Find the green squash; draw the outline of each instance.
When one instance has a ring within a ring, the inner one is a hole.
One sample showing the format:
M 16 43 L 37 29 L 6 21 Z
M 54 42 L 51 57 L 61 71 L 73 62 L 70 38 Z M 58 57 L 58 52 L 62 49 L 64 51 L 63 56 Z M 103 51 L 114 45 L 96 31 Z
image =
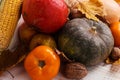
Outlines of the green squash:
M 97 65 L 98 64 L 105 60 L 109 55 L 114 45 L 114 40 L 111 32 L 109 28 L 106 24 L 101 21 L 96 21 L 90 20 L 86 18 L 76 18 L 74 19 L 73 19 L 67 22 L 60 32 L 59 31 L 58 40 L 58 46 L 59 50 L 63 51 L 68 58 L 77 62 L 80 62 L 86 65 L 87 66 Z

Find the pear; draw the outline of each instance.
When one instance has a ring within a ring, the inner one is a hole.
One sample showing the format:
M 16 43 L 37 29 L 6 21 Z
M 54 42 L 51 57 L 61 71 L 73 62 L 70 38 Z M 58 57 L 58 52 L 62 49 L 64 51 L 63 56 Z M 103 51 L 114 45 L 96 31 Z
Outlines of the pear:
M 56 44 L 56 43 L 53 36 L 49 34 L 48 34 L 41 33 L 37 34 L 31 39 L 29 47 L 30 49 L 31 50 L 40 45 L 46 45 L 54 49 L 57 47 Z

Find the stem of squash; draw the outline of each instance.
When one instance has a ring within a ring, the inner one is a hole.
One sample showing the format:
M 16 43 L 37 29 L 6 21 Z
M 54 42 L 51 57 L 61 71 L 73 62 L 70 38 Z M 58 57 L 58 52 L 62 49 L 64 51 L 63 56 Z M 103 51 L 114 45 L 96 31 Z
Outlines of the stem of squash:
M 98 29 L 94 26 L 92 26 L 91 29 L 94 33 L 96 33 L 96 29 Z

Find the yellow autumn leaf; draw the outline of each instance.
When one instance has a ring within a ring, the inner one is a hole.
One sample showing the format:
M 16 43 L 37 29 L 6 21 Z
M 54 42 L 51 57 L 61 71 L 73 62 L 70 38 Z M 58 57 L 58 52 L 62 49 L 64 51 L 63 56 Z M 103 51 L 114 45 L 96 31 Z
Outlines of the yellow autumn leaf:
M 81 0 L 74 0 L 72 1 L 72 0 L 68 0 L 68 2 L 70 2 L 69 4 L 70 5 L 70 3 L 72 4 L 72 6 L 70 6 L 72 9 L 76 9 L 83 13 L 82 14 L 85 14 L 86 17 L 87 17 L 88 19 L 93 19 L 93 20 L 99 21 L 99 19 L 96 17 L 96 15 L 102 16 L 105 15 L 105 13 L 102 2 L 100 2 L 100 0 L 82 0 L 82 1 Z M 73 4 L 74 1 L 74 4 Z M 71 2 L 70 1 L 71 1 Z

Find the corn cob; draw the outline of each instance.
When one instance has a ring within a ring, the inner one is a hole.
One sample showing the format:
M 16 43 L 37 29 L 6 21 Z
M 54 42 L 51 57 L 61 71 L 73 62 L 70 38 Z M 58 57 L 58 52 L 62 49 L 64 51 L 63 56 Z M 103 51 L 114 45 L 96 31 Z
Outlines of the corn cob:
M 23 1 L 24 0 L 0 0 L 0 52 L 1 52 L 6 49 L 7 49 L 12 39 L 12 37 L 16 28 L 18 20 L 19 20 L 20 16 L 20 11 L 21 5 Z

